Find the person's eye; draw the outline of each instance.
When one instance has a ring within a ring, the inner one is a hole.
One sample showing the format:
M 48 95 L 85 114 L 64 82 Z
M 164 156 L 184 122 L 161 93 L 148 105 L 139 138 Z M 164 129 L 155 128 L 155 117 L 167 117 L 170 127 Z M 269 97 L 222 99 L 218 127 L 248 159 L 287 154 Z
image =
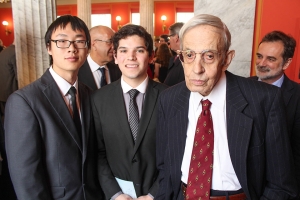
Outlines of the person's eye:
M 138 49 L 137 52 L 140 53 L 144 53 L 146 51 L 143 49 Z
M 61 44 L 64 44 L 70 41 L 67 40 L 57 40 L 57 42 Z
M 123 49 L 119 50 L 119 53 L 126 53 L 128 51 L 126 50 Z
M 208 60 L 213 60 L 215 56 L 214 53 L 210 52 L 206 52 L 204 55 L 204 58 Z
M 193 59 L 194 55 L 195 55 L 194 52 L 191 51 L 187 51 L 185 54 L 186 57 L 190 59 Z
M 85 42 L 85 40 L 76 40 L 76 43 L 80 44 L 84 44 Z

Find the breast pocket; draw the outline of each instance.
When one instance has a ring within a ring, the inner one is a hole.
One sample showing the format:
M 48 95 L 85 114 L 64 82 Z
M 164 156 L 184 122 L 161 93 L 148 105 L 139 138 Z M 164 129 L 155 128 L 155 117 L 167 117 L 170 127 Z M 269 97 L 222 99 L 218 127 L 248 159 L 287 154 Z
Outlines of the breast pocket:
M 63 198 L 65 195 L 65 187 L 52 187 L 51 190 L 52 190 L 53 198 L 56 199 Z

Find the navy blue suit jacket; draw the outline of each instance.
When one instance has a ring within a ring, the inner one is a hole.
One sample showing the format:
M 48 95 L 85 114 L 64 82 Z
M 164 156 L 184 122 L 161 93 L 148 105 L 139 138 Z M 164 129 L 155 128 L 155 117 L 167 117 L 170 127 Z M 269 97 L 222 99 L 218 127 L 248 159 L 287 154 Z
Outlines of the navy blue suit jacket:
M 285 111 L 280 89 L 260 82 L 236 76 L 226 71 L 226 111 L 228 143 L 231 160 L 238 179 L 248 199 L 287 199 L 290 197 L 295 197 L 297 193 L 294 168 L 289 138 L 287 132 L 285 116 Z M 181 188 L 181 167 L 185 146 L 188 123 L 188 113 L 190 92 L 184 82 L 164 91 L 160 96 L 158 108 L 157 143 L 157 166 L 159 170 L 159 183 L 160 185 L 156 200 L 165 199 L 163 200 L 183 199 Z

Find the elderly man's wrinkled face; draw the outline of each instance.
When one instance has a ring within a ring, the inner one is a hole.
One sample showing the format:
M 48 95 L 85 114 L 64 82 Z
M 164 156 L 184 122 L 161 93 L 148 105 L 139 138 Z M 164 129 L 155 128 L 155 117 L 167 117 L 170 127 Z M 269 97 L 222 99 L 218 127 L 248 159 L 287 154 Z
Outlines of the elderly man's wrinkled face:
M 185 77 L 186 84 L 189 90 L 193 92 L 198 92 L 202 95 L 205 96 L 209 95 L 212 90 L 221 77 L 222 72 L 226 70 L 231 60 L 234 55 L 234 52 L 219 52 L 218 48 L 220 40 L 220 35 L 215 27 L 207 25 L 200 25 L 187 31 L 183 37 L 182 46 L 182 54 L 180 57 L 183 62 Z

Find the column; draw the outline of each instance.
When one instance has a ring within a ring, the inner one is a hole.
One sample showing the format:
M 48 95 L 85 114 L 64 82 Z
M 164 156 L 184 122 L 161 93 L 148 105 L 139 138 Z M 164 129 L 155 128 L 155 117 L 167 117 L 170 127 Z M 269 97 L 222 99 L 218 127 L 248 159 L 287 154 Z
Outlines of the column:
M 231 33 L 231 40 L 232 44 L 230 49 L 235 50 L 235 56 L 228 70 L 235 74 L 247 77 L 249 77 L 251 68 L 251 60 L 253 44 L 254 25 L 255 17 L 255 12 L 256 0 L 239 1 L 225 0 L 216 0 L 212 1 L 202 0 L 194 1 L 194 11 L 195 15 L 202 13 L 212 14 L 219 17 L 226 24 L 228 28 Z
M 19 89 L 29 84 L 39 78 L 45 71 L 49 66 L 49 56 L 45 44 L 44 40 L 44 36 L 46 32 L 48 27 L 53 21 L 56 17 L 56 0 L 38 0 L 40 1 L 32 0 L 13 0 L 12 3 L 13 18 L 14 24 L 14 35 L 16 50 L 16 54 L 18 78 Z
M 84 21 L 89 29 L 91 28 L 91 0 L 77 0 L 77 16 Z
M 153 36 L 154 25 L 153 22 L 154 4 L 154 1 L 152 0 L 140 0 L 140 25 L 144 27 L 148 32 L 149 33 Z

